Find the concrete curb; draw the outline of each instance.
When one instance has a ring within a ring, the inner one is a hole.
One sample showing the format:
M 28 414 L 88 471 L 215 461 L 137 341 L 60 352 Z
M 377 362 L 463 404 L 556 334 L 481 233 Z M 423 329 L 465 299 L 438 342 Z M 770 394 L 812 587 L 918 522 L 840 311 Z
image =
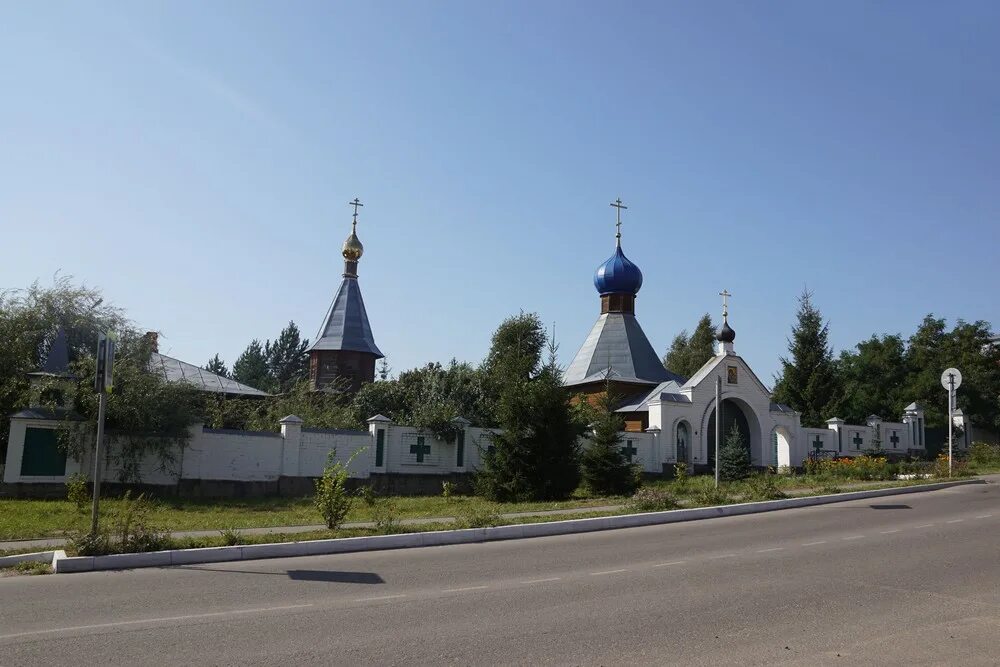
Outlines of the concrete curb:
M 65 557 L 65 552 L 61 550 L 51 550 L 49 551 L 13 555 L 0 557 L 0 568 L 5 568 L 12 567 L 23 562 L 37 562 L 54 564 L 54 559 Z
M 157 552 L 89 557 L 66 557 L 64 552 L 49 552 L 55 573 L 79 572 L 287 557 L 333 554 L 392 549 L 450 545 L 558 535 L 674 523 L 711 518 L 743 515 L 856 500 L 931 491 L 971 484 L 987 484 L 985 480 L 974 479 L 913 486 L 718 506 L 647 513 L 479 528 L 281 543 L 161 551 Z M 44 554 L 28 554 L 4 558 L 26 560 L 49 560 L 29 557 Z

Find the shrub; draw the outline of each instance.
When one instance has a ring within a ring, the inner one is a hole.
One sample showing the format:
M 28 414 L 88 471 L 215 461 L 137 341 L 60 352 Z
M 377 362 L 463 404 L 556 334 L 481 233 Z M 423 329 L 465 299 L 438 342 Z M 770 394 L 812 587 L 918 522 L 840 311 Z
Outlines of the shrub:
M 70 535 L 67 545 L 70 552 L 74 552 L 81 556 L 91 556 L 102 555 L 113 553 L 110 536 L 106 529 L 100 529 L 95 533 L 90 532 L 84 533 L 74 533 Z
M 743 482 L 743 489 L 748 499 L 754 501 L 762 501 L 786 498 L 787 496 L 779 487 L 774 475 L 770 472 L 752 475 Z
M 948 456 L 946 452 L 942 452 L 937 457 L 934 464 L 934 472 L 935 476 L 945 478 L 949 477 L 949 469 Z M 973 473 L 969 470 L 967 461 L 956 460 L 953 458 L 951 469 L 951 477 L 964 477 L 969 476 Z
M 470 508 L 460 513 L 455 520 L 455 527 L 460 529 L 471 528 L 480 528 L 498 526 L 504 521 L 498 507 L 494 506 L 486 506 L 477 508 Z
M 343 523 L 353 503 L 353 496 L 347 491 L 347 482 L 349 478 L 349 472 L 348 467 L 360 450 L 356 451 L 348 461 L 346 465 L 335 460 L 336 450 L 334 449 L 328 455 L 328 460 L 322 476 L 315 481 L 315 489 L 314 504 L 321 515 L 327 527 L 332 530 L 338 529 Z
M 968 458 L 969 463 L 974 466 L 986 468 L 991 467 L 1000 467 L 1000 444 L 988 444 L 984 442 L 977 442 L 972 444 L 969 449 Z
M 228 527 L 219 531 L 223 542 L 227 546 L 233 546 L 241 544 L 243 540 L 243 536 L 240 530 L 232 527 Z
M 133 498 L 130 491 L 126 491 L 119 505 L 110 515 L 111 531 L 116 544 L 113 545 L 122 553 L 135 553 L 162 550 L 167 542 L 167 534 L 152 524 L 149 516 L 153 508 L 152 503 L 144 493 Z
M 386 534 L 393 534 L 399 531 L 400 524 L 397 504 L 387 500 L 383 500 L 375 505 L 373 512 L 373 517 L 376 529 L 379 533 Z
M 646 512 L 665 511 L 675 509 L 680 506 L 675 497 L 667 491 L 651 487 L 638 490 L 625 504 L 626 509 L 632 512 Z
M 87 476 L 82 473 L 78 472 L 68 476 L 66 483 L 66 494 L 67 500 L 75 505 L 77 511 L 81 513 L 83 512 L 89 499 Z
M 374 507 L 378 500 L 378 494 L 374 488 L 374 486 L 370 484 L 366 484 L 358 488 L 357 496 L 362 499 L 366 506 L 370 507 Z
M 709 506 L 729 504 L 732 500 L 726 490 L 722 488 L 707 487 L 697 491 L 694 495 L 694 500 L 698 505 Z
M 675 484 L 685 485 L 689 477 L 688 471 L 688 467 L 686 463 L 675 463 L 673 467 Z

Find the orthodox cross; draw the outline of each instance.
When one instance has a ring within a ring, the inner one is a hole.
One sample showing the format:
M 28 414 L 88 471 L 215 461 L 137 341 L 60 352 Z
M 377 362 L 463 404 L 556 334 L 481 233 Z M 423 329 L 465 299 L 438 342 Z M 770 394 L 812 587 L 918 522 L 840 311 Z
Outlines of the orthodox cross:
M 855 445 L 857 449 L 861 449 L 860 448 L 864 441 L 860 433 L 856 433 L 852 441 Z
M 723 298 L 723 314 L 724 318 L 728 318 L 728 298 L 733 295 L 725 289 L 718 294 Z
M 357 218 L 358 214 L 358 208 L 365 205 L 358 200 L 357 196 L 353 201 L 349 202 L 349 205 L 354 207 L 353 220 L 353 224 L 356 229 Z
M 892 444 L 893 448 L 898 448 L 899 438 L 896 431 L 893 431 L 891 436 L 889 440 Z
M 823 441 L 817 434 L 816 438 L 812 444 L 817 453 L 821 451 L 823 447 Z
M 423 437 L 419 437 L 416 444 L 410 446 L 410 453 L 416 455 L 416 460 L 419 464 L 424 462 L 424 456 L 430 454 L 431 449 L 430 445 L 425 444 L 425 441 Z
M 614 202 L 609 205 L 617 209 L 617 218 L 616 227 L 617 229 L 616 238 L 620 246 L 621 230 L 621 210 L 629 208 L 623 204 L 622 200 L 619 198 Z
M 620 448 L 623 455 L 627 457 L 629 463 L 631 463 L 634 455 L 639 451 L 634 447 L 631 440 L 626 440 L 626 446 Z

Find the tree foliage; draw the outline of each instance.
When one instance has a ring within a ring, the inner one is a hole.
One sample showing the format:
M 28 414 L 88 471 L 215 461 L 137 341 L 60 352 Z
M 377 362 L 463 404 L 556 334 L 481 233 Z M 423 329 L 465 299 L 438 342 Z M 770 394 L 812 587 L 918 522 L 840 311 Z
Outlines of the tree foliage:
M 824 323 L 820 311 L 812 304 L 812 294 L 805 290 L 800 297 L 797 318 L 788 345 L 791 358 L 781 357 L 782 371 L 773 392 L 774 400 L 788 405 L 800 413 L 802 426 L 818 428 L 824 426 L 824 421 L 829 415 L 828 409 L 841 394 L 839 379 L 828 340 L 828 325 Z
M 476 488 L 479 493 L 494 500 L 543 500 L 565 498 L 579 485 L 580 477 L 578 438 L 585 429 L 570 406 L 567 394 L 562 385 L 562 374 L 556 362 L 556 345 L 549 341 L 537 315 L 521 313 L 504 321 L 494 334 L 492 347 L 484 367 L 492 400 L 496 401 L 496 423 L 500 430 L 492 435 L 492 446 L 483 452 L 481 466 L 476 475 Z M 549 360 L 542 366 L 542 351 L 548 343 Z
M 637 465 L 629 463 L 621 448 L 622 437 L 620 432 L 624 430 L 624 418 L 614 410 L 619 400 L 614 394 L 608 382 L 605 391 L 592 411 L 592 423 L 593 430 L 589 443 L 584 449 L 581 455 L 582 475 L 584 483 L 591 492 L 597 495 L 625 495 L 633 493 L 636 489 L 639 469 Z
M 290 321 L 273 343 L 269 339 L 265 344 L 263 352 L 266 360 L 268 373 L 272 390 L 279 393 L 287 392 L 300 381 L 308 377 L 309 357 L 307 351 L 309 344 L 308 339 L 301 339 L 300 331 L 294 322 Z
M 264 347 L 258 339 L 253 339 L 249 345 L 233 364 L 232 377 L 236 381 L 254 388 L 267 392 L 272 390 L 273 384 L 267 357 Z
M 719 452 L 719 475 L 721 480 L 730 481 L 744 479 L 749 476 L 751 469 L 751 457 L 749 447 L 745 441 L 738 425 L 733 423 Z
M 686 329 L 676 336 L 663 360 L 664 366 L 672 372 L 687 378 L 691 377 L 710 359 L 715 356 L 715 328 L 710 315 L 706 313 L 700 319 L 693 333 L 689 336 Z
M 227 378 L 231 376 L 228 368 L 225 363 L 221 358 L 217 352 L 204 367 L 204 369 L 216 375 Z

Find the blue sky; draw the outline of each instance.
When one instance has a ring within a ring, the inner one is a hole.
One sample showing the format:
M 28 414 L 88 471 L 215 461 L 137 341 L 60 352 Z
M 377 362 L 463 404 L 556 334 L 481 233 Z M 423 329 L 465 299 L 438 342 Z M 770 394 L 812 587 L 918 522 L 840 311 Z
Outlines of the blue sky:
M 59 271 L 101 288 L 142 327 L 163 331 L 161 350 L 199 365 L 218 351 L 230 364 L 251 338 L 271 338 L 291 319 L 312 338 L 341 279 L 340 245 L 349 231 L 351 198 L 364 200 L 359 233 L 366 247 L 359 278 L 377 340 L 396 372 L 432 360 L 481 360 L 491 332 L 503 318 L 524 308 L 555 324 L 563 364 L 568 364 L 600 310 L 591 274 L 614 248 L 614 198 L 626 200 L 623 247 L 646 275 L 636 314 L 658 352 L 706 311 L 719 313 L 719 290 L 729 288 L 737 349 L 770 385 L 804 286 L 814 291 L 838 351 L 876 332 L 910 332 L 924 314 L 997 321 L 996 257 L 1000 212 L 1000 4 L 992 2 L 587 2 L 143 3 L 5 4 L 0 16 L 0 222 L 4 247 L 0 287 L 21 287 Z

